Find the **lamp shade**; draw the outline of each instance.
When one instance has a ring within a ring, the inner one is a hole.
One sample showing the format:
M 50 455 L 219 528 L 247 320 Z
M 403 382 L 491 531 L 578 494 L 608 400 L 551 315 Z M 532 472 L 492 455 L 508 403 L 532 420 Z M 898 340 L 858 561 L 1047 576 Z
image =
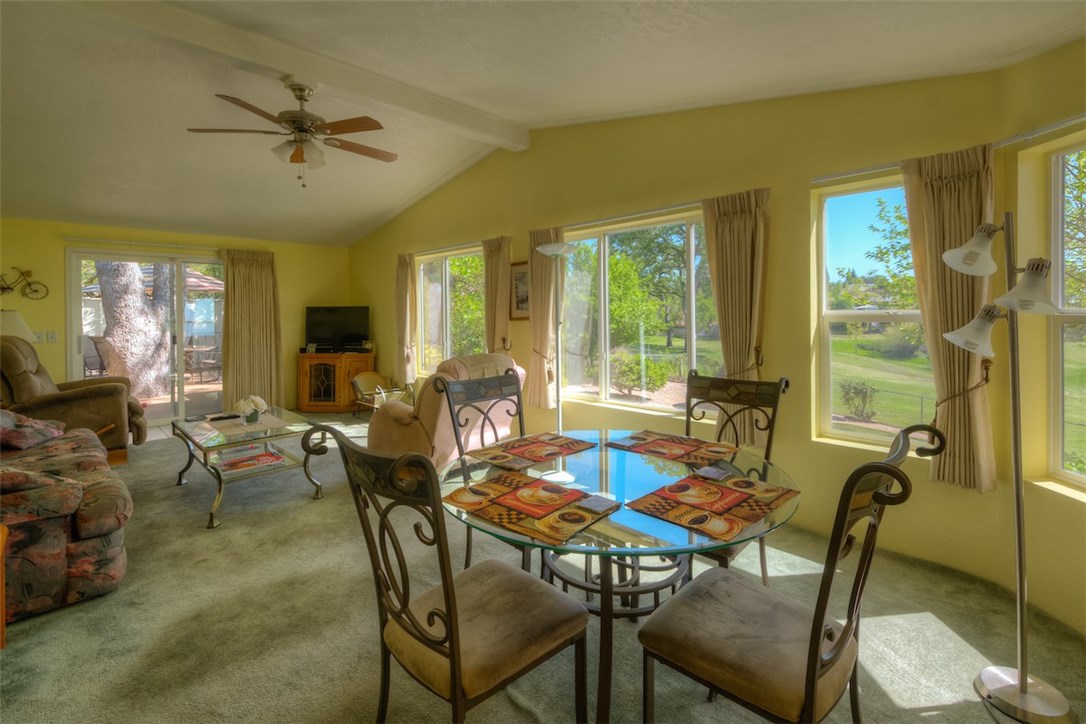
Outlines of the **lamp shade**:
M 1015 286 L 1006 293 L 996 299 L 995 303 L 1012 310 L 1021 312 L 1043 314 L 1052 314 L 1058 311 L 1056 307 L 1052 302 L 1047 289 L 1046 279 L 1050 265 L 1048 260 L 1041 258 L 1033 258 L 1028 261 L 1024 272 Z
M 27 324 L 18 311 L 12 310 L 0 310 L 0 334 L 19 337 L 31 343 L 37 342 L 36 336 Z
M 576 251 L 576 247 L 571 244 L 562 242 L 539 245 L 535 250 L 543 255 L 552 257 L 561 256 L 568 256 Z
M 995 272 L 997 267 L 991 253 L 991 248 L 994 235 L 1001 228 L 990 224 L 982 224 L 977 229 L 973 237 L 966 243 L 956 248 L 944 252 L 942 257 L 945 263 L 954 270 L 968 275 L 979 276 L 987 276 Z
M 314 169 L 323 167 L 325 164 L 323 151 L 311 140 L 306 140 L 301 145 L 304 152 L 304 160 L 308 168 Z
M 288 140 L 270 149 L 273 154 L 277 158 L 284 163 L 288 163 L 292 154 L 294 151 L 295 142 L 292 140 Z
M 985 305 L 969 323 L 959 329 L 943 334 L 944 338 L 953 344 L 966 350 L 990 358 L 995 356 L 991 341 L 991 337 L 995 319 L 1001 316 L 999 308 L 994 305 Z

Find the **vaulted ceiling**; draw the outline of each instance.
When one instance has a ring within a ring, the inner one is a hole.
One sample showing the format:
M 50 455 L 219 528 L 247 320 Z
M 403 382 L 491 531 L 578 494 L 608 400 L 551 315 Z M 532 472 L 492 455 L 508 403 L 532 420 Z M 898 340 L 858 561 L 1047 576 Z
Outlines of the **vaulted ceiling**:
M 0 212 L 8 216 L 347 246 L 496 149 L 525 150 L 537 128 L 994 69 L 1046 51 L 1086 34 L 1086 2 L 924 2 L 906 1 L 546 2 L 0 2 Z M 291 77 L 316 89 L 307 109 L 330 121 L 359 116 L 375 117 L 383 129 L 343 135 L 343 139 L 395 152 L 392 164 L 325 147 L 325 167 L 308 171 L 304 190 L 294 171 L 268 151 L 283 139 L 261 134 L 193 134 L 188 127 L 278 130 L 270 122 L 214 95 L 232 95 L 273 114 L 298 107 L 283 81 Z

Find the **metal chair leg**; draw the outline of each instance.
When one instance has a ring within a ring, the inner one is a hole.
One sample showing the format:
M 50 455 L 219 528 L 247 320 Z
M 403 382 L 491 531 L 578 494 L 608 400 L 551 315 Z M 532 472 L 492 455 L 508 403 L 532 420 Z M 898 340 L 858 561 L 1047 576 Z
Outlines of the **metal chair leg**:
M 654 660 L 645 648 L 643 648 L 643 684 L 642 705 L 643 703 L 642 719 L 645 724 L 651 724 L 654 719 Z
M 466 569 L 471 566 L 473 534 L 472 528 L 466 526 L 466 532 L 465 559 L 464 568 Z
M 587 686 L 587 648 L 586 637 L 582 636 L 575 644 L 575 713 L 576 721 L 580 723 L 588 721 Z

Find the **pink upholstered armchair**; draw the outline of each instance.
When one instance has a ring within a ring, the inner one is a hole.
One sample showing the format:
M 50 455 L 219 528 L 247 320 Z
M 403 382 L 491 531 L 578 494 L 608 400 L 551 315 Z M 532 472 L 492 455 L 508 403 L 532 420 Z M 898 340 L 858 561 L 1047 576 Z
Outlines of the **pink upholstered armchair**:
M 368 434 L 368 448 L 387 455 L 399 455 L 409 452 L 417 452 L 430 457 L 438 471 L 458 456 L 455 435 L 447 405 L 442 395 L 433 388 L 433 381 L 440 376 L 449 379 L 473 379 L 498 375 L 511 368 L 515 370 L 523 384 L 525 372 L 510 356 L 499 353 L 489 353 L 451 358 L 442 362 L 433 375 L 423 382 L 412 406 L 400 401 L 390 401 L 380 406 L 371 418 Z M 470 438 L 470 429 L 465 431 L 465 439 Z M 509 433 L 499 429 L 499 437 Z

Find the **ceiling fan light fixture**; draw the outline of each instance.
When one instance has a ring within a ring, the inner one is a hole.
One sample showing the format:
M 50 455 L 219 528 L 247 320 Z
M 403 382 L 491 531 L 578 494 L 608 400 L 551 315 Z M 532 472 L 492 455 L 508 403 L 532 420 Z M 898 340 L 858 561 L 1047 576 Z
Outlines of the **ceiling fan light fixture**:
M 270 149 L 274 156 L 284 163 L 288 163 L 291 155 L 294 150 L 294 140 L 288 140 Z
M 325 164 L 323 151 L 311 140 L 307 140 L 300 144 L 300 148 L 304 150 L 304 160 L 308 168 L 315 169 L 323 167 Z

